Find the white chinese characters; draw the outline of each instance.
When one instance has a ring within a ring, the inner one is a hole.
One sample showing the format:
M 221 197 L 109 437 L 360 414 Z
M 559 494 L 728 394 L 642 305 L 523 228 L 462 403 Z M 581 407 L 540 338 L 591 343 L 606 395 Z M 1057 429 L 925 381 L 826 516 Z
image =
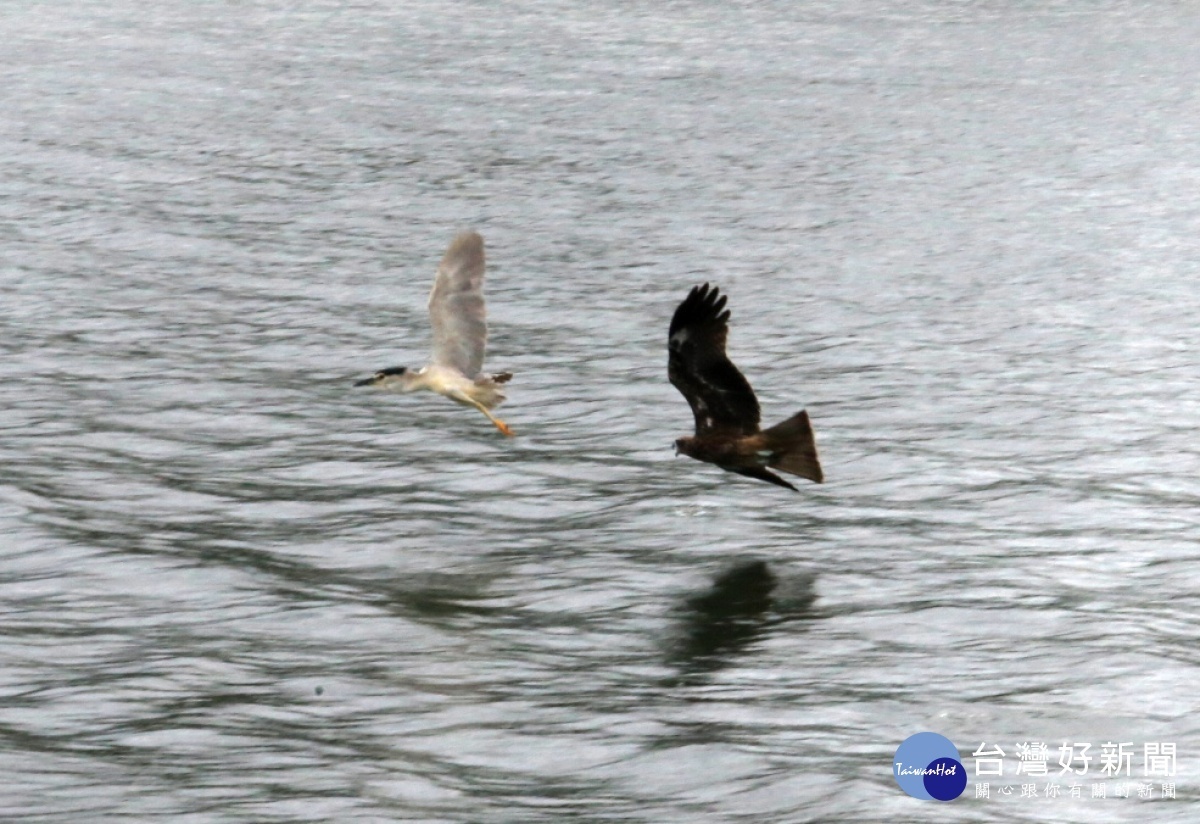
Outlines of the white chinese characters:
M 973 754 L 976 778 L 1005 777 L 1005 760 L 1009 757 L 1015 758 L 1014 784 L 977 781 L 975 797 L 985 799 L 1063 798 L 1108 800 L 1133 798 L 1150 799 L 1175 799 L 1176 795 L 1177 746 L 1173 743 L 1147 742 L 1139 746 L 1133 742 L 1106 741 L 1095 748 L 1088 742 L 1064 742 L 1058 746 L 1057 772 L 1053 771 L 1051 749 L 1045 742 L 1023 741 L 1012 745 L 1011 756 L 998 744 L 982 741 Z M 1044 778 L 1044 788 L 1030 782 L 1034 776 Z M 1090 781 L 1081 785 L 1076 779 L 1085 775 Z M 1140 767 L 1140 775 L 1135 777 L 1135 761 Z

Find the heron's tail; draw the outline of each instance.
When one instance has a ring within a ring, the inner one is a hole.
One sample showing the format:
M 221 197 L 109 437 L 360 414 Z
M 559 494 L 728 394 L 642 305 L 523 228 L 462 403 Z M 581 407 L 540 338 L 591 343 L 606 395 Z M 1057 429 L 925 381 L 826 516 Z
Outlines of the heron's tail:
M 472 393 L 472 397 L 488 409 L 492 409 L 507 399 L 500 385 L 512 379 L 512 373 L 505 372 L 496 374 L 481 374 L 475 380 Z
M 802 411 L 788 419 L 762 432 L 765 443 L 765 447 L 771 451 L 767 466 L 819 483 L 823 482 L 823 473 L 818 457 L 813 430 L 806 411 Z

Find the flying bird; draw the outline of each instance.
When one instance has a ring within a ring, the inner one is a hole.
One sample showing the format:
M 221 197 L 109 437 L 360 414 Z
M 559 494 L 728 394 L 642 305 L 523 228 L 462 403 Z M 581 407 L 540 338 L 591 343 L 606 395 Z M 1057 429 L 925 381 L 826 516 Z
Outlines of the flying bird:
M 507 372 L 492 374 L 482 372 L 487 334 L 486 313 L 482 289 L 485 267 L 483 238 L 473 230 L 456 236 L 449 246 L 437 270 L 428 305 L 433 335 L 431 363 L 418 370 L 396 367 L 386 368 L 355 384 L 404 393 L 425 389 L 439 393 L 458 403 L 478 409 L 507 437 L 515 433 L 489 411 L 506 399 L 500 387 L 513 377 Z
M 724 308 L 728 299 L 708 284 L 694 287 L 675 311 L 669 329 L 669 353 L 668 370 L 670 382 L 683 394 L 694 414 L 696 435 L 675 440 L 676 452 L 716 465 L 728 471 L 796 490 L 795 486 L 769 470 L 775 469 L 820 483 L 824 480 L 808 415 L 805 410 L 764 431 L 760 430 L 760 407 L 751 386 L 725 353 L 730 312 Z

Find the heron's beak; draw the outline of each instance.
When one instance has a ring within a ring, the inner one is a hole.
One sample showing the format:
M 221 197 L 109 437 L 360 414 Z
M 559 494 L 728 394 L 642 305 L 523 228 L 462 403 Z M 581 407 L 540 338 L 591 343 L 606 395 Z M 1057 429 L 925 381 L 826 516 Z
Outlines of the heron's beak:
M 354 386 L 357 387 L 368 386 L 372 385 L 376 383 L 376 378 L 374 376 L 355 382 Z

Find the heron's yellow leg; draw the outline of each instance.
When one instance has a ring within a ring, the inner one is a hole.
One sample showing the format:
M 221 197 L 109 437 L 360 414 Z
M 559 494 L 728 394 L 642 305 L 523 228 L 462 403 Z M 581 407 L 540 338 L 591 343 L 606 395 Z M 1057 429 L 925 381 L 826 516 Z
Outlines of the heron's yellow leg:
M 464 396 L 466 402 L 475 407 L 489 419 L 502 434 L 512 438 L 515 434 L 511 428 L 505 423 L 491 414 L 487 408 L 477 401 L 468 397 Z
M 515 433 L 506 423 L 489 414 L 488 417 L 501 433 L 508 437 L 514 437 Z

